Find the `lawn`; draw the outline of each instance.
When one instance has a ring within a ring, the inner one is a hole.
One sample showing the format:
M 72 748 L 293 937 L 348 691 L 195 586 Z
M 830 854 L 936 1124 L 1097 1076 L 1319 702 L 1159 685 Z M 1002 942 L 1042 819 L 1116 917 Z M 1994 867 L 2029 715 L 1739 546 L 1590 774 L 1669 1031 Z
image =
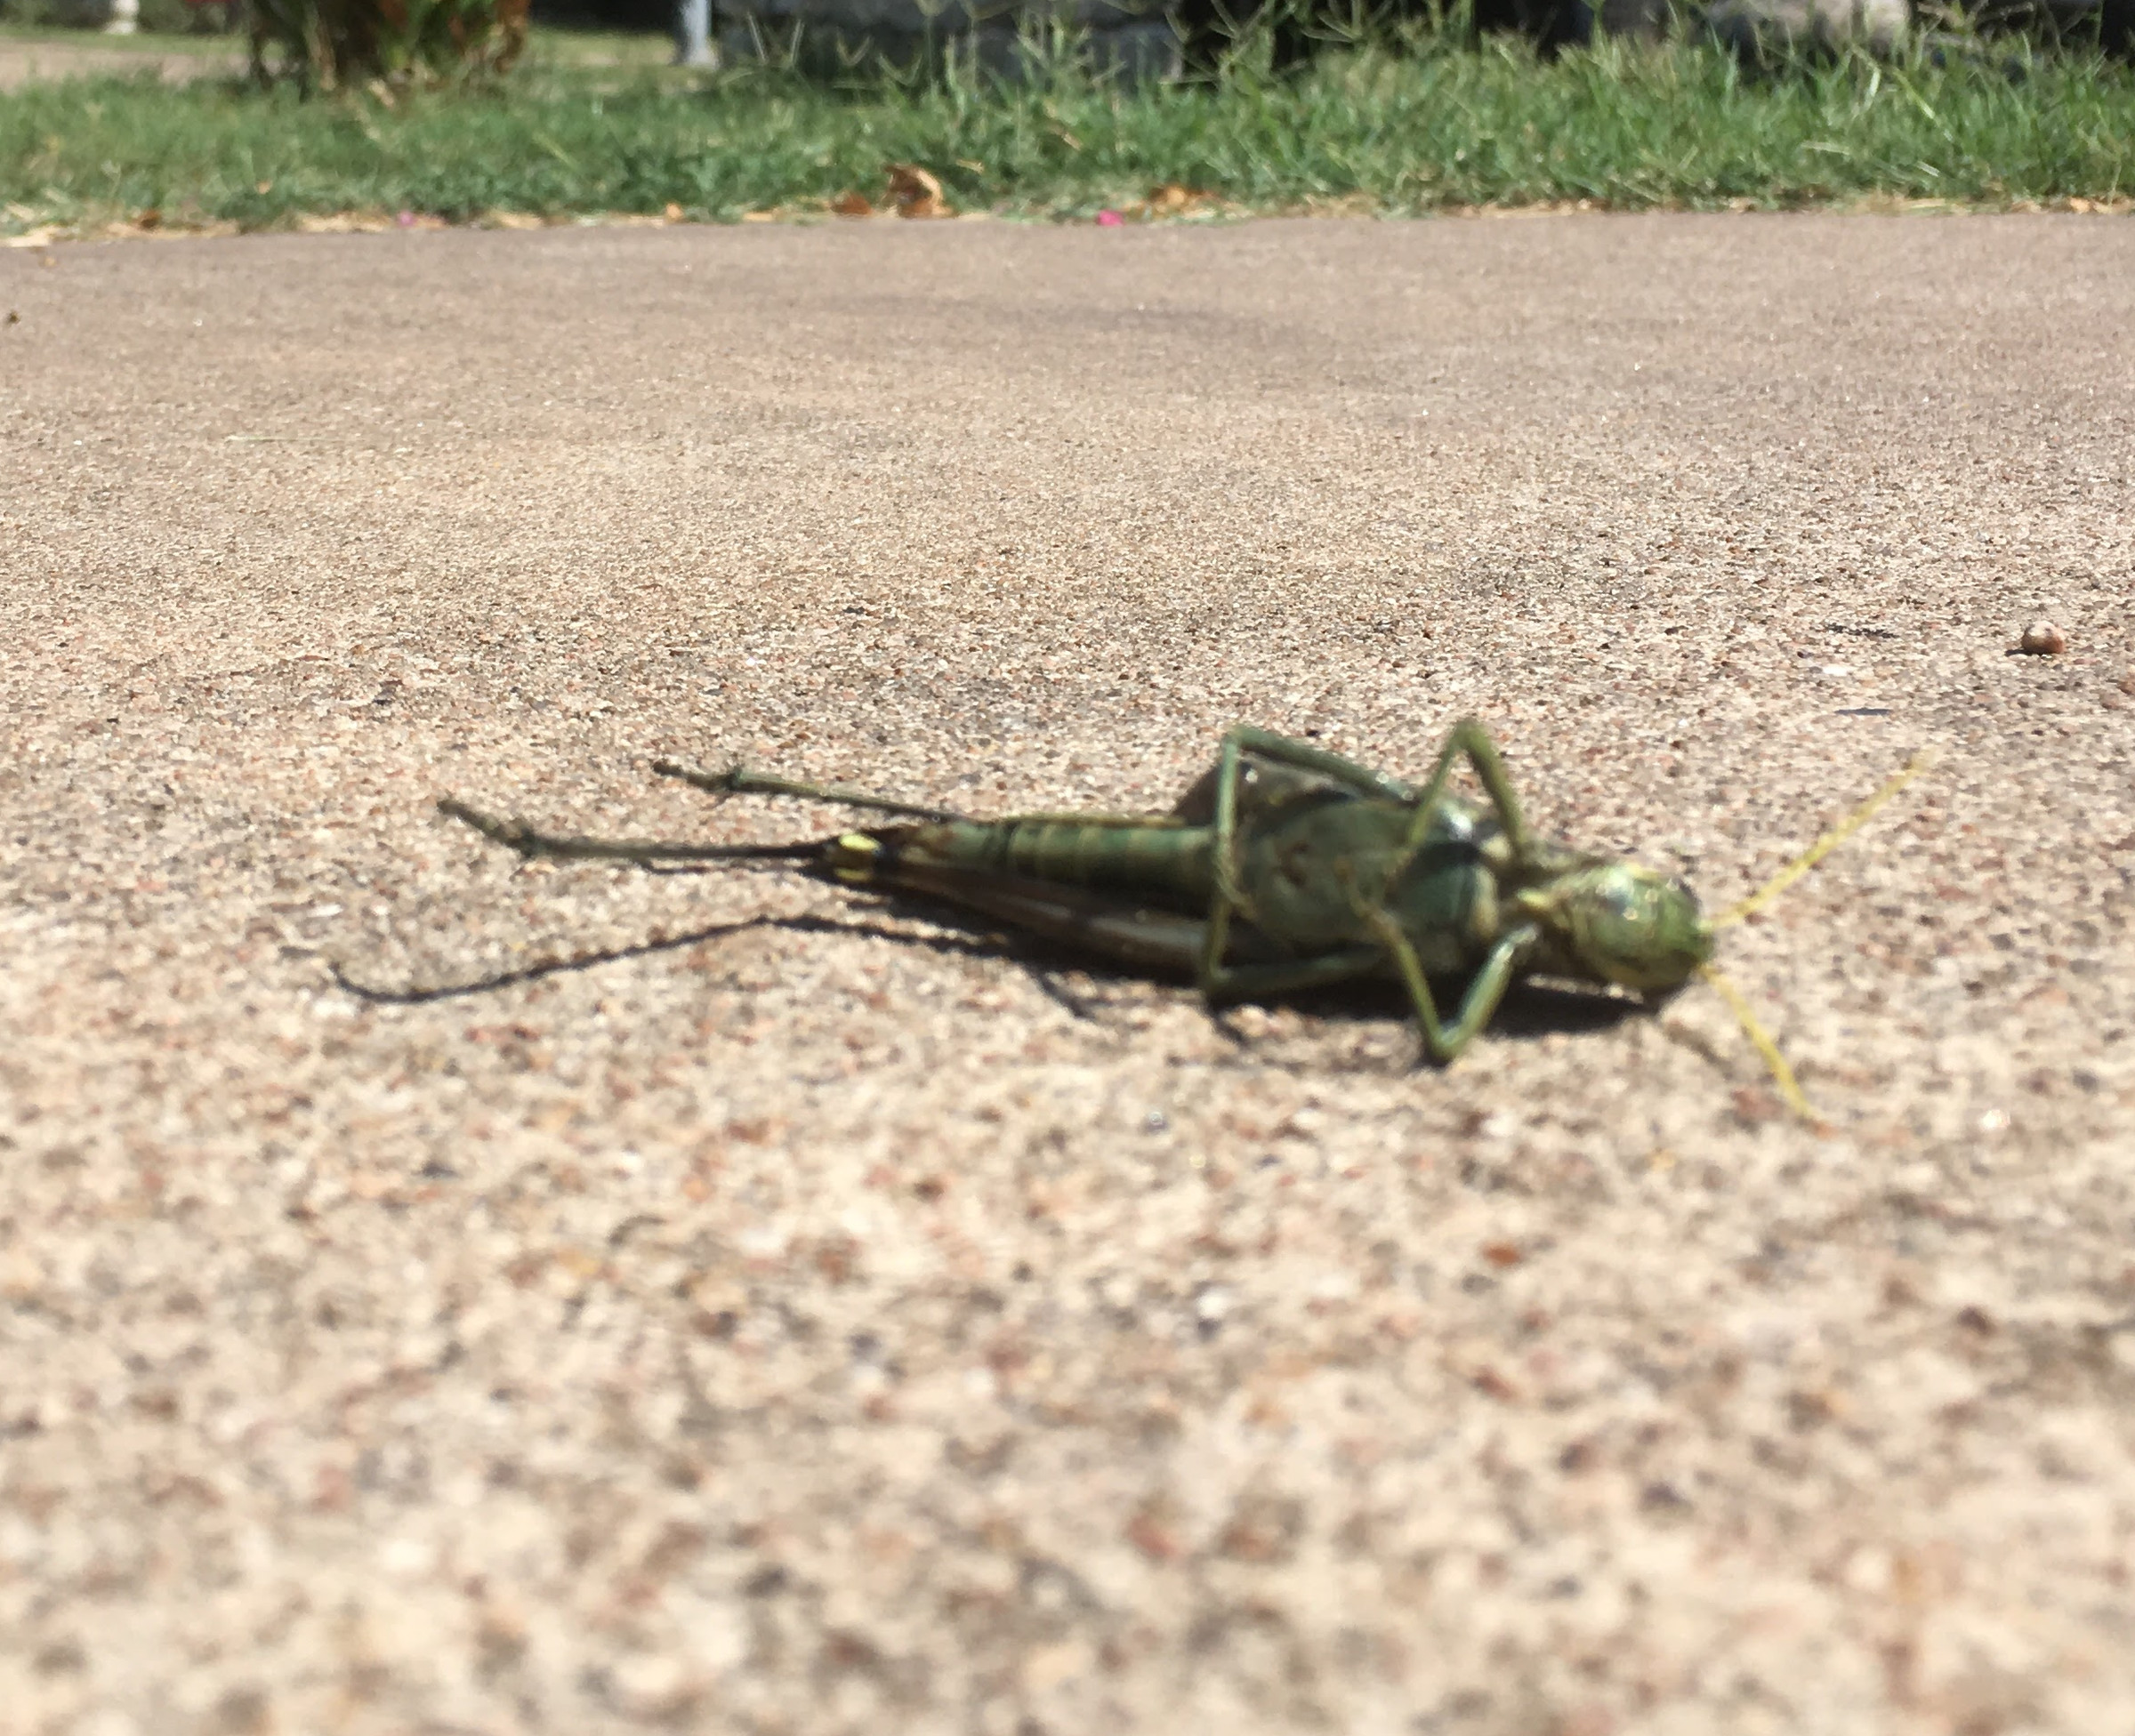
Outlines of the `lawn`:
M 1543 60 L 1516 44 L 1421 40 L 1332 53 L 1284 74 L 1247 54 L 1213 81 L 1123 91 L 1061 65 L 1052 76 L 1007 88 L 957 77 L 910 87 L 886 79 L 828 89 L 771 68 L 689 74 L 651 64 L 651 45 L 621 41 L 598 52 L 562 36 L 541 36 L 527 63 L 492 88 L 306 98 L 227 80 L 75 79 L 0 94 L 0 229 L 14 233 L 137 222 L 268 229 L 350 212 L 459 221 L 624 214 L 731 221 L 765 213 L 802 215 L 882 197 L 888 165 L 916 164 L 938 177 L 951 209 L 1036 219 L 1314 210 L 1408 214 L 1450 208 L 1585 202 L 1606 207 L 1786 207 L 1906 200 L 1993 206 L 2069 202 L 2124 207 L 2135 188 L 2135 70 L 2077 52 L 2033 54 L 2008 45 L 1881 62 L 1856 56 L 1756 76 L 1702 45 L 1646 50 L 1612 43 Z

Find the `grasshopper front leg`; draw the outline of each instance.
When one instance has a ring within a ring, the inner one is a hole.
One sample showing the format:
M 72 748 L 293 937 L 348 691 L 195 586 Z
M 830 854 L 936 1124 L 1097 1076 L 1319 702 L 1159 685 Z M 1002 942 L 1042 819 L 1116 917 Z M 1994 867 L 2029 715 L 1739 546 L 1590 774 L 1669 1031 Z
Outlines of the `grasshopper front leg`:
M 1309 960 L 1210 969 L 1204 955 L 1198 985 L 1209 1001 L 1246 1000 L 1328 986 L 1379 973 L 1390 955 L 1409 998 L 1426 1057 L 1440 1066 L 1456 1058 L 1493 1018 L 1536 931 L 1526 926 L 1503 937 L 1473 978 L 1450 1025 L 1443 1021 L 1415 950 L 1390 916 L 1375 906 L 1360 912 L 1379 940 L 1379 945 L 1348 949 Z
M 1452 1026 L 1442 1025 L 1426 976 L 1409 938 L 1382 904 L 1359 911 L 1394 960 L 1410 999 L 1426 1055 L 1435 1065 L 1445 1065 L 1458 1057 L 1494 1017 L 1522 959 L 1538 936 L 1533 926 L 1523 926 L 1501 938 L 1473 977 Z

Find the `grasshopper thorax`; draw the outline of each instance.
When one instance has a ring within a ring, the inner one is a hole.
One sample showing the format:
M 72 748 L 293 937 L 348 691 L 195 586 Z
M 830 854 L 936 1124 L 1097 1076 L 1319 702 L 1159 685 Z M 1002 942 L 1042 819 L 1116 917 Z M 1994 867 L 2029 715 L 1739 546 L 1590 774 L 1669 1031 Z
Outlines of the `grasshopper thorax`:
M 1543 885 L 1518 892 L 1517 903 L 1541 925 L 1568 966 L 1595 980 L 1647 994 L 1664 994 L 1683 986 L 1712 956 L 1714 937 L 1693 893 L 1679 880 L 1626 861 L 1599 861 L 1559 872 Z

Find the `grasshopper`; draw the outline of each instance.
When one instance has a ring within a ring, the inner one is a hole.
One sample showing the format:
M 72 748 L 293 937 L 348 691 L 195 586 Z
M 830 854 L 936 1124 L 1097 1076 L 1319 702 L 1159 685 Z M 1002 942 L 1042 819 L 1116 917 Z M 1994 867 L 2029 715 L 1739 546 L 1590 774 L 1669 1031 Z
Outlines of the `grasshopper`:
M 653 769 L 715 794 L 761 793 L 843 806 L 901 820 L 793 844 L 721 846 L 598 840 L 551 834 L 445 800 L 439 808 L 523 856 L 672 864 L 742 860 L 786 862 L 845 887 L 931 898 L 1139 968 L 1191 977 L 1209 1003 L 1266 998 L 1364 978 L 1394 978 L 1406 991 L 1427 1057 L 1449 1064 L 1486 1028 L 1515 979 L 1544 976 L 1631 993 L 1656 1005 L 1699 976 L 1714 982 L 1739 1016 L 1792 1105 L 1809 1113 L 1785 1061 L 1711 963 L 1720 921 L 1707 918 L 1682 881 L 1631 861 L 1581 851 L 1533 832 L 1489 735 L 1471 718 L 1450 730 L 1430 776 L 1420 787 L 1305 743 L 1244 725 L 1225 734 L 1218 760 L 1164 815 L 1028 814 L 987 821 L 842 787 L 800 783 L 736 768 L 712 775 L 662 760 Z M 1914 767 L 1750 903 L 1775 893 L 1864 821 Z M 1464 759 L 1484 792 L 1479 802 L 1449 790 L 1452 771 Z M 1451 1014 L 1442 1012 L 1432 979 L 1467 984 Z

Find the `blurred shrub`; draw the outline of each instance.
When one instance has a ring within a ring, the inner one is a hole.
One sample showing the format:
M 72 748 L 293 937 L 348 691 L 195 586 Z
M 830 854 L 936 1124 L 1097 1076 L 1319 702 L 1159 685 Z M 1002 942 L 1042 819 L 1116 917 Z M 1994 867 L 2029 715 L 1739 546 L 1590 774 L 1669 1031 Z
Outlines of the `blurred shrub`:
M 453 81 L 498 74 L 509 68 L 525 45 L 528 0 L 250 0 L 250 28 L 254 72 L 262 79 L 289 78 L 310 89 L 328 90 L 383 80 L 388 85 Z
M 165 35 L 226 33 L 243 27 L 244 0 L 138 0 L 138 29 L 143 33 Z M 62 27 L 99 29 L 110 20 L 110 0 L 0 0 L 0 23 L 32 28 Z
M 156 34 L 218 34 L 238 30 L 245 23 L 245 11 L 240 0 L 138 0 L 138 25 L 141 31 Z

